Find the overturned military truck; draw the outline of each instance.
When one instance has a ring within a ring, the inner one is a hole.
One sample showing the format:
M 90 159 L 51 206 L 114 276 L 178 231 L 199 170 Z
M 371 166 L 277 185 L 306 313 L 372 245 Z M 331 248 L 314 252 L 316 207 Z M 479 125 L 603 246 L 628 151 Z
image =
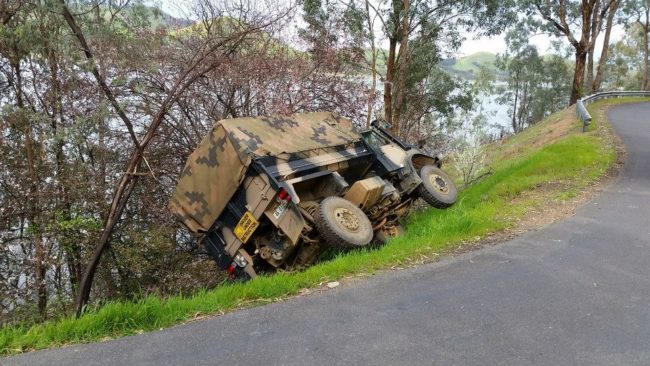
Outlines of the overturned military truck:
M 282 116 L 228 119 L 218 122 L 189 157 L 170 203 L 170 208 L 190 231 L 197 234 L 220 268 L 227 270 L 234 277 L 254 277 L 259 273 L 279 268 L 294 269 L 310 265 L 327 247 L 357 248 L 395 236 L 401 232 L 400 219 L 407 215 L 414 200 L 420 198 L 436 208 L 447 208 L 456 201 L 456 187 L 440 167 L 440 160 L 402 142 L 375 123 L 367 131 L 355 132 L 350 120 L 325 112 L 317 112 Z

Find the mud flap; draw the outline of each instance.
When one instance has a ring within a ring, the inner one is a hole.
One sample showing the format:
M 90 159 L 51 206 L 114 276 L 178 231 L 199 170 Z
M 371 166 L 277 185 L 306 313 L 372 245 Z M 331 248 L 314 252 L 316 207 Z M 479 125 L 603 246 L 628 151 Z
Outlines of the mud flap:
M 226 252 L 225 247 L 225 242 L 216 230 L 211 230 L 203 239 L 203 243 L 211 257 L 214 259 L 219 269 L 227 270 L 232 262 L 232 257 Z

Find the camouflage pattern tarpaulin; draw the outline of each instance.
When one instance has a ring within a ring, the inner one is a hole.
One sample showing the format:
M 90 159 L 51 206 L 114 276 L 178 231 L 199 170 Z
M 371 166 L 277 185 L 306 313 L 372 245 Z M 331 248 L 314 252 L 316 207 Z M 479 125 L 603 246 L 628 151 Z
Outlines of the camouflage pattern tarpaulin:
M 287 153 L 296 153 L 309 150 L 349 144 L 360 139 L 360 135 L 353 130 L 350 120 L 336 116 L 328 112 L 315 112 L 287 116 L 253 117 L 230 119 L 217 122 L 211 131 L 202 141 L 188 159 L 170 203 L 170 208 L 192 232 L 198 233 L 207 232 L 223 210 L 241 183 L 254 156 L 275 156 Z

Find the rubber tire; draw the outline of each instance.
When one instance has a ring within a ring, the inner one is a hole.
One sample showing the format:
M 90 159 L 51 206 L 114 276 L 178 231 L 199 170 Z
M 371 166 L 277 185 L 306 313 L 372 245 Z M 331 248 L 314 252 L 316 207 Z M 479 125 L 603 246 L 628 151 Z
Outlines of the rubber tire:
M 431 206 L 440 209 L 444 209 L 450 207 L 456 202 L 457 194 L 456 186 L 446 173 L 437 167 L 432 165 L 425 165 L 420 172 L 420 176 L 423 182 L 418 186 L 417 191 L 418 195 Z M 429 178 L 429 174 L 436 174 L 441 177 L 449 188 L 449 190 L 446 194 L 434 187 Z
M 317 230 L 324 239 L 326 243 L 334 247 L 347 248 L 359 248 L 367 245 L 373 240 L 373 233 L 372 224 L 363 211 L 351 202 L 339 197 L 334 196 L 325 198 L 320 204 L 314 216 L 314 222 Z M 340 225 L 336 220 L 334 216 L 334 210 L 337 208 L 345 208 L 355 215 L 359 221 L 359 228 L 358 232 L 351 232 Z
M 386 235 L 383 231 L 379 230 L 375 233 L 374 240 L 378 245 L 383 245 L 387 243 L 389 239 L 390 239 L 401 236 L 405 233 L 405 228 L 401 225 L 397 225 L 398 234 L 395 236 L 390 236 Z

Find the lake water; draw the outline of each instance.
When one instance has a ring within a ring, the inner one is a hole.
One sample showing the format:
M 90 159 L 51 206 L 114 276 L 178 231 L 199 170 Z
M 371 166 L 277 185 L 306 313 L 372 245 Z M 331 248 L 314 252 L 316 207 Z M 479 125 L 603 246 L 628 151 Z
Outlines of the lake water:
M 490 133 L 495 133 L 502 130 L 508 133 L 513 133 L 510 116 L 508 114 L 509 106 L 501 103 L 497 101 L 498 95 L 494 94 L 482 94 L 478 96 L 480 103 L 480 108 L 474 112 L 474 117 L 478 114 L 483 114 L 487 119 L 489 127 L 487 128 Z
M 498 95 L 495 93 L 482 93 L 477 97 L 478 101 L 478 105 L 472 113 L 470 113 L 471 117 L 475 117 L 480 114 L 482 114 L 486 117 L 488 126 L 486 126 L 486 131 L 490 134 L 498 136 L 502 131 L 509 134 L 513 132 L 510 118 L 508 114 L 508 110 L 509 106 L 501 103 L 497 101 Z M 361 78 L 363 83 L 370 87 L 372 83 L 372 78 L 368 75 Z M 383 95 L 383 84 L 378 81 L 376 89 L 379 96 Z M 495 88 L 506 85 L 502 82 L 497 82 L 492 85 Z M 471 126 L 467 126 L 469 129 Z

